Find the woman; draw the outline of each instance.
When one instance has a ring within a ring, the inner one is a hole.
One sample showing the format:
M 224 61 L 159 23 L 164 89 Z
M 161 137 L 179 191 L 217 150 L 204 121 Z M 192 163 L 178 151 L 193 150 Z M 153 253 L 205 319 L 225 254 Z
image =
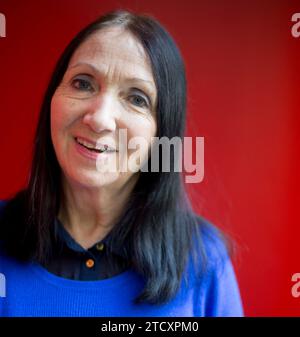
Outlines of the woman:
M 0 271 L 6 278 L 6 296 L 0 299 L 0 314 L 6 316 L 242 316 L 242 307 L 234 272 L 223 241 L 217 230 L 192 211 L 183 187 L 180 173 L 175 170 L 171 159 L 171 172 L 160 172 L 151 172 L 153 137 L 183 137 L 185 127 L 186 87 L 184 66 L 179 52 L 173 40 L 163 27 L 153 18 L 124 11 L 116 11 L 103 16 L 80 32 L 65 49 L 55 68 L 43 102 L 35 138 L 32 167 L 27 188 L 1 204 L 0 245 Z M 148 146 L 141 146 L 138 160 L 128 142 L 141 138 Z M 138 168 L 129 170 L 128 161 L 134 162 Z M 125 139 L 120 131 L 127 133 Z M 172 158 L 178 154 L 175 149 Z

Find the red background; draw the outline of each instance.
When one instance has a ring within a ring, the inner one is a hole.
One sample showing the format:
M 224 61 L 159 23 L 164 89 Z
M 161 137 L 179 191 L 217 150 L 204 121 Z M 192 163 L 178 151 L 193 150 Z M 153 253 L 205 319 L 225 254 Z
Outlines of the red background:
M 42 97 L 55 62 L 70 39 L 85 25 L 99 15 L 111 9 L 124 8 L 152 14 L 160 20 L 174 37 L 182 51 L 186 64 L 189 89 L 188 135 L 205 137 L 205 177 L 202 183 L 188 186 L 195 209 L 230 234 L 237 244 L 235 265 L 245 308 L 245 314 L 251 316 L 300 315 L 300 298 L 293 298 L 291 294 L 291 275 L 300 271 L 298 244 L 300 236 L 299 209 L 299 112 L 300 39 L 291 36 L 291 15 L 300 11 L 299 1 L 277 0 L 254 0 L 250 1 L 212 0 L 144 1 L 54 0 L 32 1 L 0 0 L 0 12 L 5 14 L 7 22 L 7 38 L 0 38 L 0 141 L 1 147 L 0 188 L 0 199 L 7 198 L 26 184 L 29 168 L 33 137 Z

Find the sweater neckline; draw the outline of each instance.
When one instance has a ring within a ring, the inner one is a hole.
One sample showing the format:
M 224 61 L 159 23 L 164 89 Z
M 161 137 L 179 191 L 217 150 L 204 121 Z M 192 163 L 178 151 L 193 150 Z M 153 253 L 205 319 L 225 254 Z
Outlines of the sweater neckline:
M 92 290 L 90 289 L 108 288 L 118 286 L 125 283 L 127 284 L 132 279 L 137 276 L 136 272 L 131 268 L 128 269 L 119 274 L 109 278 L 93 281 L 85 281 L 68 279 L 54 274 L 50 272 L 37 262 L 31 262 L 30 267 L 35 274 L 46 281 L 52 284 L 62 287 L 81 289 L 87 289 Z

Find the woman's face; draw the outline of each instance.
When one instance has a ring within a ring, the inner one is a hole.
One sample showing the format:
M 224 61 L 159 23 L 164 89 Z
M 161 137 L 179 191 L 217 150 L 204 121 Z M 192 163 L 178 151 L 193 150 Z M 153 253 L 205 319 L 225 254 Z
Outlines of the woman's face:
M 147 157 L 152 139 L 156 134 L 156 116 L 155 109 L 157 97 L 157 92 L 149 60 L 141 45 L 132 34 L 117 27 L 111 27 L 94 33 L 77 48 L 70 61 L 61 83 L 57 88 L 52 98 L 51 105 L 51 136 L 58 161 L 66 178 L 86 187 L 99 187 L 111 184 L 121 187 L 132 178 L 137 177 L 137 166 L 141 166 L 143 162 Z M 128 148 L 128 143 L 135 140 L 143 140 L 143 146 Z M 128 163 L 135 168 L 130 170 Z

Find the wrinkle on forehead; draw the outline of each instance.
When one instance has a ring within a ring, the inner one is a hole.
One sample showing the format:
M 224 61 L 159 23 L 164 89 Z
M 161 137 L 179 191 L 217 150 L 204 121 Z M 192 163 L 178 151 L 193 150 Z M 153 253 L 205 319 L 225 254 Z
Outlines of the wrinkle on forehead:
M 134 63 L 138 62 L 140 66 L 147 67 L 151 72 L 151 64 L 149 58 L 142 45 L 132 33 L 121 27 L 111 27 L 102 29 L 91 34 L 78 48 L 74 53 L 69 64 L 73 64 L 74 59 L 79 59 L 83 57 L 87 57 L 96 60 L 98 55 L 101 54 L 109 59 L 115 58 L 116 54 L 123 60 L 130 63 L 134 62 Z

